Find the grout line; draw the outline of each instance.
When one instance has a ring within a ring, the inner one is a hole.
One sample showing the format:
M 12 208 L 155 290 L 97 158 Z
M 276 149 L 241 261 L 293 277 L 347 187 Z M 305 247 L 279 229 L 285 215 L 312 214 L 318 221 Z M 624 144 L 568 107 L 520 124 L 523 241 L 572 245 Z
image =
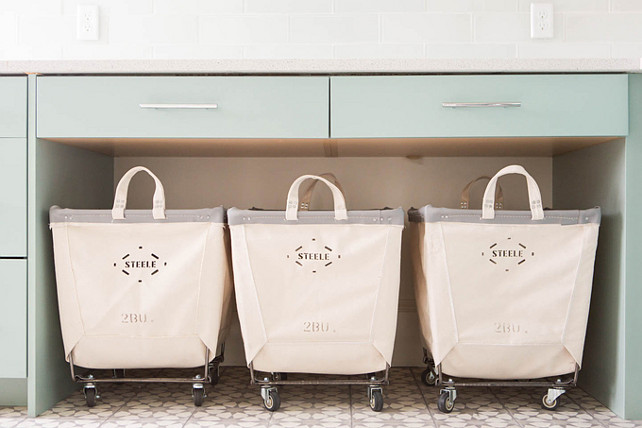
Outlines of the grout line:
M 18 427 L 22 424 L 26 422 L 29 418 L 28 417 L 24 417 L 24 418 L 18 420 L 18 422 L 14 425 L 12 426 L 17 427 Z
M 570 391 L 571 393 L 573 389 L 569 389 L 564 395 L 567 397 L 563 397 L 575 403 L 580 409 L 586 413 L 591 416 L 591 418 L 595 421 L 600 425 L 607 427 L 610 425 L 603 423 L 599 419 L 595 418 L 594 413 L 596 412 L 591 412 L 584 408 L 578 400 L 577 402 L 574 398 L 573 399 L 569 393 Z M 580 389 L 577 387 L 575 387 L 575 389 Z M 589 395 L 591 398 L 593 397 Z
M 430 408 L 422 387 L 421 386 L 421 380 L 417 378 L 412 368 L 408 368 L 414 381 L 415 385 L 418 389 L 421 395 L 427 410 L 432 420 L 435 427 L 439 427 Z
M 190 415 L 185 421 L 182 426 L 183 427 L 185 427 L 193 417 L 196 412 L 198 408 L 194 405 L 193 404 L 193 409 Z M 214 386 L 208 384 L 211 389 L 214 389 Z M 205 401 L 208 398 L 206 393 Z M 214 396 L 213 394 L 212 397 Z
M 520 422 L 520 421 L 515 418 L 514 414 L 510 409 L 506 407 L 504 402 L 499 398 L 492 388 L 488 387 L 487 388 L 487 389 L 495 398 L 497 402 L 501 404 L 502 408 L 507 411 L 511 418 L 518 426 L 523 427 L 525 426 Z
M 352 391 L 352 385 L 348 385 L 349 393 L 349 397 L 350 421 L 350 428 L 354 427 L 353 426 L 353 410 Z
M 122 405 L 117 408 L 108 416 L 103 420 L 101 422 L 99 426 L 99 427 L 102 426 L 111 419 L 114 415 L 128 404 L 136 394 L 133 394 L 128 400 L 124 400 Z M 122 384 L 125 385 L 127 384 Z

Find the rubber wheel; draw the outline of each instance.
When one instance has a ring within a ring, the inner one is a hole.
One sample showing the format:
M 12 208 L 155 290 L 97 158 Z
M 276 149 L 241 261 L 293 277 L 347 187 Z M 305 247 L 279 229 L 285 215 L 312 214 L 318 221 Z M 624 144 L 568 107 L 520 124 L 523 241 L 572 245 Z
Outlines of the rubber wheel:
M 271 412 L 273 412 L 277 411 L 280 407 L 281 401 L 280 403 L 280 398 L 279 394 L 277 390 L 270 390 L 267 395 L 267 399 L 265 399 L 263 404 L 264 404 L 265 409 Z
M 94 407 L 96 404 L 96 389 L 94 388 L 85 388 L 84 390 L 85 400 L 86 398 L 86 403 L 88 407 Z
M 438 408 L 441 412 L 446 413 L 451 413 L 454 408 L 454 401 L 451 401 L 449 392 L 442 392 L 439 397 L 438 400 Z
M 545 394 L 542 399 L 542 401 L 541 405 L 544 410 L 549 410 L 551 411 L 556 410 L 559 406 L 560 402 L 559 397 L 551 402 L 549 402 L 548 398 L 548 394 Z
M 437 377 L 432 369 L 428 368 L 427 369 L 423 371 L 421 375 L 421 379 L 424 384 L 428 386 L 435 386 L 435 385 L 437 381 Z
M 382 392 L 381 390 L 375 390 L 373 391 L 372 391 L 369 403 L 371 410 L 372 410 L 376 412 L 381 412 L 383 409 L 384 402 Z
M 204 388 L 193 388 L 193 395 L 194 405 L 197 407 L 203 406 L 202 405 L 204 401 Z
M 210 373 L 210 384 L 213 385 L 213 386 L 218 384 L 220 379 L 219 367 L 217 366 L 213 368 Z

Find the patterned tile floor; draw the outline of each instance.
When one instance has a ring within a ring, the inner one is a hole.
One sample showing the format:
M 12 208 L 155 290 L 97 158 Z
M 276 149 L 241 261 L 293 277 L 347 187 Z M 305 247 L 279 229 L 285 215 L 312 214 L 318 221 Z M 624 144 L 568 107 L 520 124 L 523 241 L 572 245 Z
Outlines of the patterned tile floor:
M 539 404 L 543 392 L 542 388 L 524 389 L 505 389 L 489 388 L 459 389 L 454 411 L 448 415 L 438 411 L 436 403 L 438 391 L 420 383 L 420 368 L 394 368 L 391 374 L 391 385 L 384 389 L 385 405 L 381 413 L 372 412 L 367 403 L 365 387 L 349 386 L 288 386 L 279 388 L 282 401 L 281 409 L 273 414 L 264 410 L 258 389 L 249 385 L 247 369 L 227 366 L 222 369 L 220 384 L 209 388 L 203 407 L 193 407 L 190 386 L 178 384 L 106 384 L 100 387 L 102 397 L 95 408 L 87 408 L 81 391 L 74 394 L 37 418 L 27 418 L 25 409 L 20 407 L 0 407 L 0 427 L 99 427 L 104 428 L 137 427 L 281 427 L 288 428 L 311 427 L 336 428 L 340 427 L 363 428 L 408 427 L 607 427 L 642 427 L 642 421 L 637 422 L 622 420 L 580 389 L 571 390 L 564 397 L 558 410 L 554 412 L 542 410 Z

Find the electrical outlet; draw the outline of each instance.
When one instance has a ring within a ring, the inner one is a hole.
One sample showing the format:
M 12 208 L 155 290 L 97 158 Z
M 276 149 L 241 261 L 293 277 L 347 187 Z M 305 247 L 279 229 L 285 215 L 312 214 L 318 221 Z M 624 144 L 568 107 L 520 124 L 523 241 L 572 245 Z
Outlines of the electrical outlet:
M 99 9 L 97 5 L 77 5 L 77 40 L 98 40 L 99 36 Z
M 553 3 L 531 3 L 531 38 L 554 38 L 553 19 Z

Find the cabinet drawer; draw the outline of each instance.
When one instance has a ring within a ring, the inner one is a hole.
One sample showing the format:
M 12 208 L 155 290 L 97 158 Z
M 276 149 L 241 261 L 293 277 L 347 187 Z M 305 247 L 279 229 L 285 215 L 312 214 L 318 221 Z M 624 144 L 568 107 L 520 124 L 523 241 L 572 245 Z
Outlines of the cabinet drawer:
M 27 125 L 27 77 L 0 77 L 0 137 L 26 137 Z
M 0 350 L 0 378 L 26 378 L 26 366 L 27 316 L 26 312 L 27 300 L 26 282 L 27 278 L 27 260 L 16 260 L 0 259 L 0 288 L 2 295 L 0 302 Z
M 38 77 L 38 137 L 99 137 L 236 138 L 328 138 L 329 82 L 328 77 L 193 77 L 189 76 L 91 77 L 72 76 L 68 77 Z
M 27 200 L 27 143 L 25 138 L 0 138 L 0 257 L 26 257 Z
M 628 134 L 628 80 L 626 75 L 469 75 L 465 76 L 397 76 L 337 77 L 331 78 L 331 138 L 396 137 L 480 137 L 543 136 L 623 136 Z M 511 107 L 492 106 L 493 103 L 513 103 Z

